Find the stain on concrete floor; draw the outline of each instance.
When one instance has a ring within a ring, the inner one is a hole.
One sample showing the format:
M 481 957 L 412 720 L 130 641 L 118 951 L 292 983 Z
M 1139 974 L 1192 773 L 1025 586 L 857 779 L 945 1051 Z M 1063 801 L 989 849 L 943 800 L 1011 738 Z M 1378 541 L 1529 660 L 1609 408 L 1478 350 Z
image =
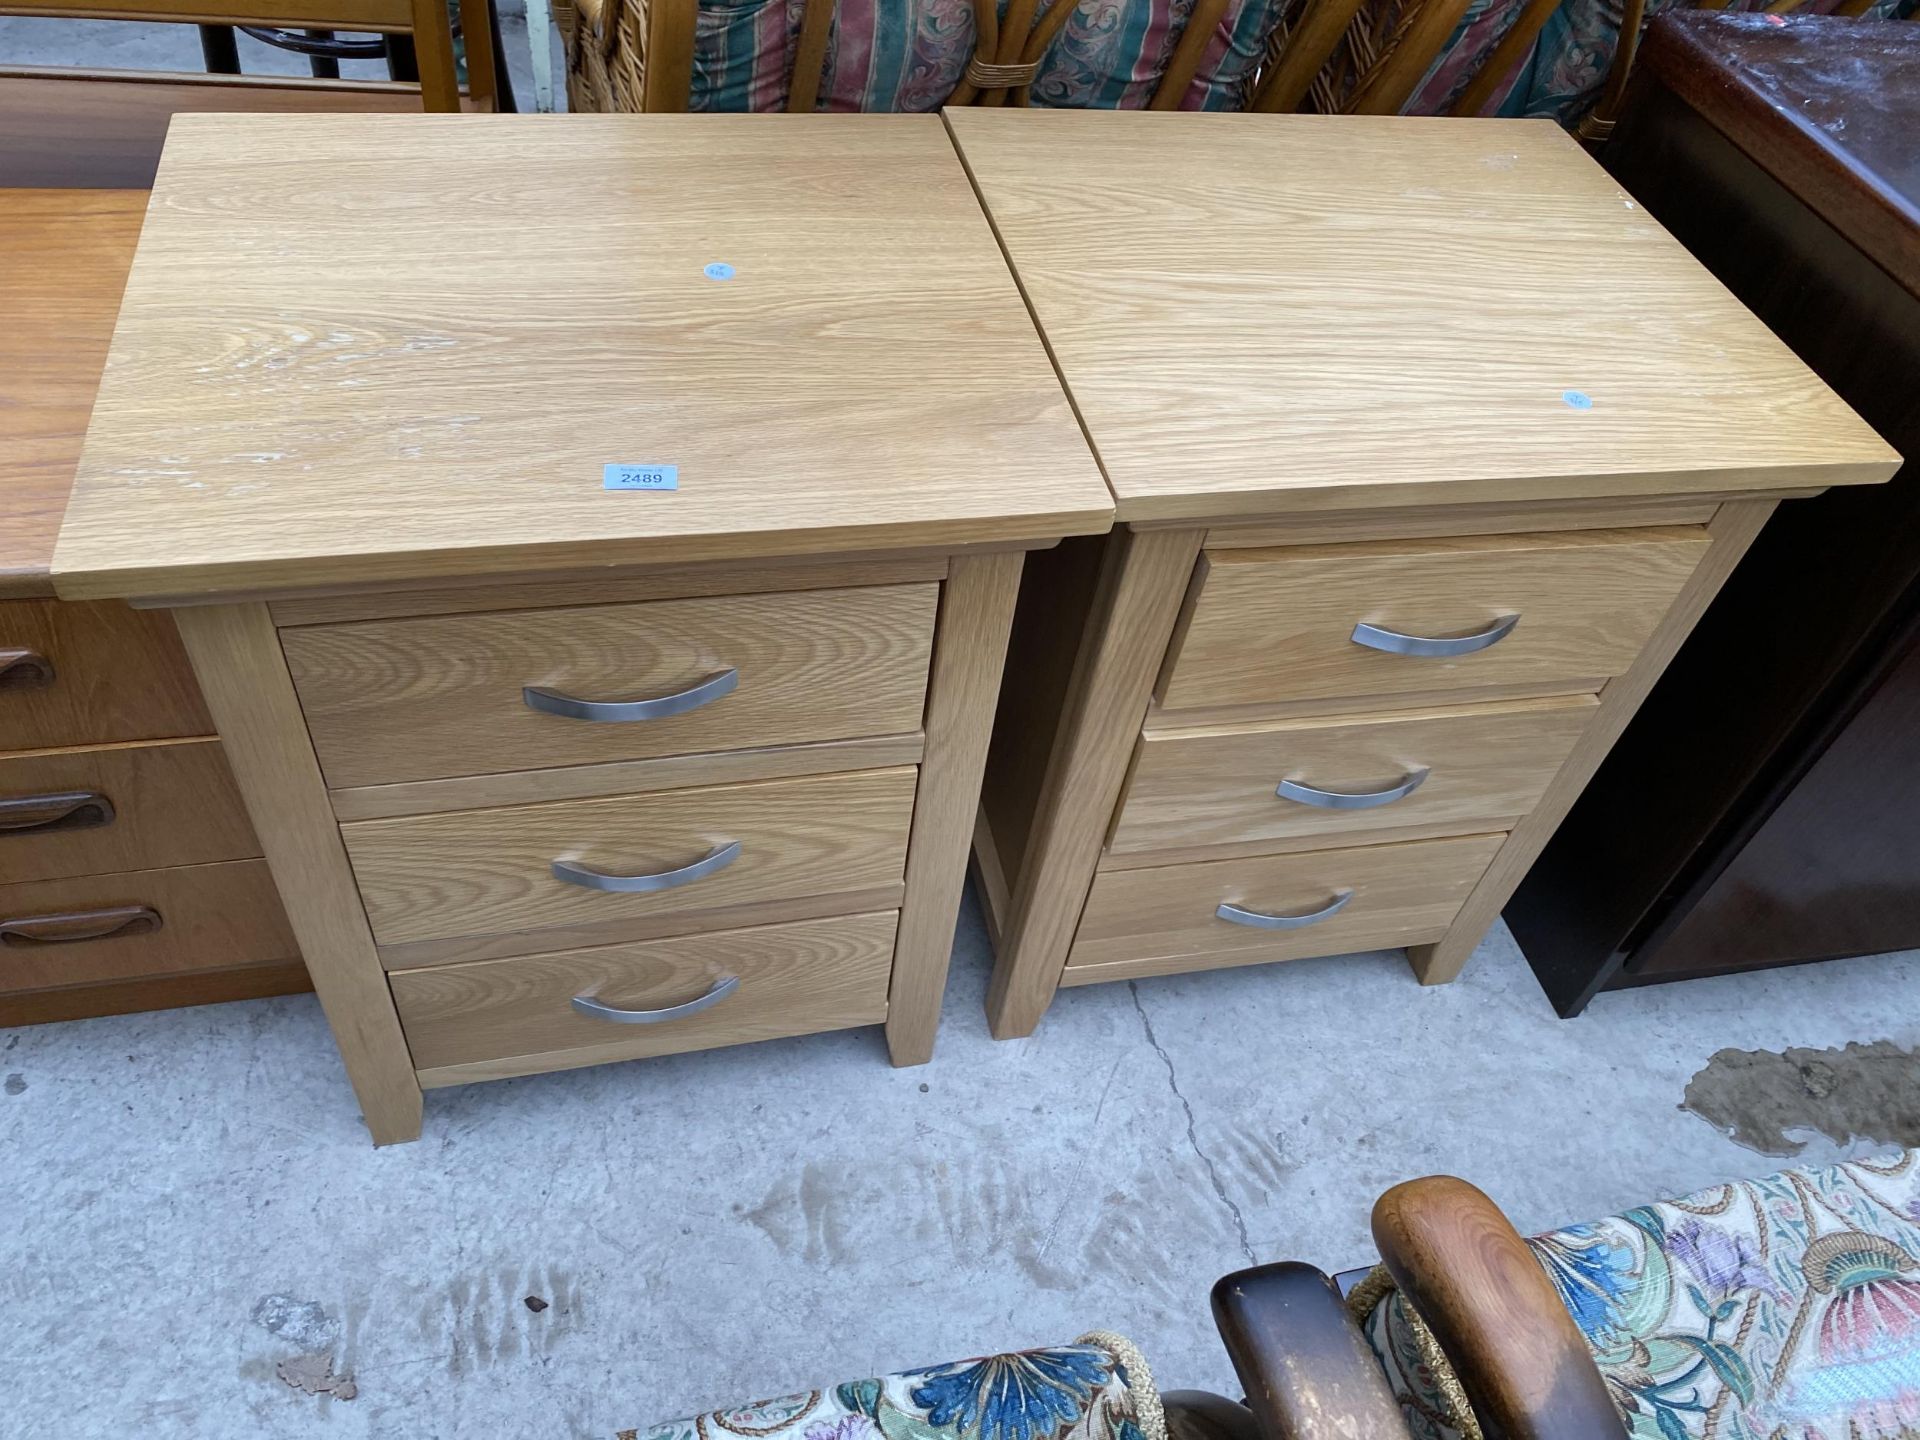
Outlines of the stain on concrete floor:
M 1798 1155 L 1807 1142 L 1791 1140 L 1789 1132 L 1817 1132 L 1842 1145 L 1858 1139 L 1912 1147 L 1920 1144 L 1920 1052 L 1880 1041 L 1822 1049 L 1790 1048 L 1783 1051 L 1722 1049 L 1688 1082 L 1682 1107 L 1705 1119 L 1737 1143 L 1763 1154 L 1784 1157 Z

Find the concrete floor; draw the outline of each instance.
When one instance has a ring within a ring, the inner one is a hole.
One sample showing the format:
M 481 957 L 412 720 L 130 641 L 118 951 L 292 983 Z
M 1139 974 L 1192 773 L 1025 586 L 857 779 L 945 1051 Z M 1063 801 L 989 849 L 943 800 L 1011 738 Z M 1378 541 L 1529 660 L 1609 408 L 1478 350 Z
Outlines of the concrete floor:
M 1138 1339 L 1168 1386 L 1234 1388 L 1205 1311 L 1209 1282 L 1246 1262 L 1299 1257 L 1337 1268 L 1368 1262 L 1367 1205 L 1393 1181 L 1442 1170 L 1475 1178 L 1530 1230 L 1779 1166 L 1677 1108 L 1688 1079 L 1716 1049 L 1920 1040 L 1920 1012 L 1888 998 L 1911 993 L 1912 953 L 1605 995 L 1578 1021 L 1556 1020 L 1504 930 L 1494 932 L 1456 985 L 1423 991 L 1397 953 L 1321 960 L 1066 991 L 1032 1040 L 993 1043 L 981 1015 L 989 955 L 972 903 L 963 917 L 938 1058 L 924 1069 L 890 1070 L 877 1028 L 433 1093 L 420 1143 L 378 1151 L 369 1146 L 316 1004 L 306 996 L 0 1033 L 0 1138 L 7 1220 L 0 1232 L 0 1354 L 9 1357 L 2 1435 L 167 1437 L 592 1435 L 747 1397 L 1113 1327 Z M 301 1395 L 274 1376 L 276 1361 L 326 1351 L 359 1385 L 352 1401 Z M 1821 1140 L 1806 1160 L 1843 1153 Z
M 588 1436 L 755 1395 L 1114 1327 L 1141 1342 L 1166 1385 L 1234 1390 L 1205 1310 L 1211 1280 L 1245 1263 L 1297 1256 L 1335 1269 L 1368 1262 L 1367 1205 L 1392 1182 L 1449 1170 L 1485 1185 L 1530 1230 L 1779 1166 L 1677 1108 L 1687 1081 L 1717 1049 L 1920 1042 L 1908 954 L 1603 996 L 1581 1020 L 1557 1021 L 1504 931 L 1495 931 L 1455 986 L 1422 991 L 1399 955 L 1361 956 L 1066 991 L 1033 1040 L 994 1044 L 983 1026 L 987 947 L 972 905 L 963 917 L 939 1056 L 931 1067 L 894 1072 L 875 1029 L 434 1093 L 421 1143 L 372 1150 L 315 1002 L 303 997 L 0 1032 L 0 1437 Z M 0 62 L 196 68 L 191 27 L 0 19 Z M 356 1377 L 356 1399 L 301 1395 L 275 1376 L 276 1363 L 315 1352 Z M 532 94 L 518 6 L 506 8 L 507 43 L 524 105 Z M 246 43 L 249 69 L 296 69 L 293 58 Z M 1802 1158 L 1833 1159 L 1843 1148 L 1822 1139 Z

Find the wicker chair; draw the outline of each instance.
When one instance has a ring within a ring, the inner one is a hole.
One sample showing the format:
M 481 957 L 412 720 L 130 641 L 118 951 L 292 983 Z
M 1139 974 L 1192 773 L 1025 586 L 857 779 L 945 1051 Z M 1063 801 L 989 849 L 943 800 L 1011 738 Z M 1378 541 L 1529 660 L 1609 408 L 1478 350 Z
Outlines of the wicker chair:
M 962 104 L 1178 109 L 1298 109 L 1308 97 L 1308 86 L 1330 61 L 1339 72 L 1314 90 L 1317 109 L 1390 111 L 1429 68 L 1469 0 L 1379 0 L 1363 15 L 1358 0 L 1126 0 L 1116 7 L 1082 0 L 976 0 L 960 20 L 930 0 L 902 0 L 903 25 L 888 29 L 885 64 L 875 59 L 877 37 L 838 35 L 834 0 L 766 0 L 760 5 L 702 5 L 699 0 L 580 0 L 570 37 L 569 96 L 574 109 L 607 111 L 746 110 L 928 110 Z
M 1215 1289 L 1216 1313 L 1237 1360 L 1255 1340 L 1263 1354 L 1317 1357 L 1282 1376 L 1264 1417 L 1267 1440 L 1318 1440 L 1403 1432 L 1421 1440 L 1601 1440 L 1760 1436 L 1775 1440 L 1902 1440 L 1920 1433 L 1920 1154 L 1910 1153 L 1732 1183 L 1523 1241 L 1489 1199 L 1464 1181 L 1438 1176 L 1389 1190 L 1374 1207 L 1373 1230 L 1384 1264 L 1354 1286 L 1345 1309 L 1329 1303 L 1334 1283 L 1309 1265 L 1269 1266 L 1224 1278 Z M 1246 1298 L 1285 1291 L 1316 1303 L 1249 1305 Z M 1383 1391 L 1397 1413 L 1397 1427 L 1379 1416 Z

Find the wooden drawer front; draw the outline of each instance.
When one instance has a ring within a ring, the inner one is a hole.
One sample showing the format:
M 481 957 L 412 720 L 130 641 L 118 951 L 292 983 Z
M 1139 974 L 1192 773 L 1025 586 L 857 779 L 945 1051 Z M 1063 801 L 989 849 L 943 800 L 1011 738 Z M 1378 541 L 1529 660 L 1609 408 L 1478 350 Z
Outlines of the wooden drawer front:
M 258 856 L 261 852 L 218 740 L 192 739 L 0 756 L 0 883 L 199 864 Z
M 676 930 L 703 929 L 702 914 L 730 906 L 896 885 L 901 881 L 917 771 L 912 766 L 856 773 L 346 824 L 342 830 L 376 939 L 383 946 L 453 937 L 526 934 L 520 954 L 543 949 L 538 932 L 671 916 Z M 639 875 L 678 870 L 736 841 L 741 849 L 733 862 L 692 882 L 644 893 L 607 892 L 562 881 L 550 873 L 554 861 L 567 861 L 615 875 Z M 581 943 L 564 937 L 543 948 Z
M 1425 833 L 1470 833 L 1503 827 L 1532 810 L 1598 704 L 1591 696 L 1579 696 L 1442 710 L 1391 712 L 1364 717 L 1323 717 L 1144 734 L 1110 849 L 1117 854 L 1235 844 L 1337 839 L 1427 826 Z M 1396 794 L 1411 786 L 1401 798 L 1340 808 L 1336 796 L 1355 802 Z M 1284 781 L 1298 788 L 1288 797 L 1275 793 Z
M 1426 943 L 1440 938 L 1505 839 L 1504 835 L 1475 836 L 1098 873 L 1069 957 L 1064 982 L 1069 984 Z M 1236 924 L 1215 915 L 1223 902 L 1270 915 L 1300 916 L 1323 910 L 1349 890 L 1353 898 L 1328 918 L 1293 929 L 1269 930 Z
M 0 990 L 23 990 L 297 958 L 298 951 L 264 860 L 230 862 L 0 886 Z M 99 932 L 99 938 L 54 938 Z
M 765 594 L 305 627 L 282 631 L 283 644 L 327 782 L 340 787 L 906 732 L 920 728 L 938 587 L 931 584 Z M 595 702 L 647 699 L 683 692 L 729 669 L 738 670 L 737 689 L 693 710 L 661 718 L 607 722 L 540 713 L 523 702 L 523 687 L 540 687 Z
M 1706 551 L 1707 534 L 1695 527 L 1534 535 L 1462 537 L 1335 546 L 1207 551 L 1159 698 L 1165 710 L 1340 698 L 1364 699 L 1480 687 L 1601 681 L 1627 668 Z M 1502 640 L 1471 653 L 1441 657 L 1390 653 L 1358 643 L 1352 635 L 1360 622 L 1419 637 L 1443 638 L 1476 635 L 1514 614 L 1520 618 Z
M 883 912 L 400 972 L 391 976 L 393 993 L 416 1068 L 424 1072 L 463 1066 L 464 1073 L 422 1078 L 447 1083 L 653 1056 L 885 1021 L 897 915 Z M 577 1013 L 570 1002 L 579 995 L 626 1010 L 659 1010 L 699 1000 L 730 977 L 738 986 L 710 1008 L 653 1023 L 624 1023 Z
M 0 752 L 206 734 L 214 730 L 170 616 L 161 611 L 137 611 L 116 602 L 91 603 L 33 600 L 0 603 Z

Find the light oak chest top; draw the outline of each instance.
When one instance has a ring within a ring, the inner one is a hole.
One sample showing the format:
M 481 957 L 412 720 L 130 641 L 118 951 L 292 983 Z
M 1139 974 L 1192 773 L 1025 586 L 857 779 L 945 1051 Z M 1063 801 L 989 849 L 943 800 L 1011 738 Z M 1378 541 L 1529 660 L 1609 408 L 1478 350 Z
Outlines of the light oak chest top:
M 183 596 L 536 570 L 1042 539 L 1106 529 L 1112 503 L 948 137 L 936 117 L 545 116 L 180 116 L 169 139 L 53 566 L 65 596 Z M 604 491 L 608 463 L 678 467 L 675 493 Z
M 1550 121 L 963 110 L 946 116 L 1112 484 L 1123 521 L 1356 507 L 1809 487 L 1885 480 L 1898 457 Z

